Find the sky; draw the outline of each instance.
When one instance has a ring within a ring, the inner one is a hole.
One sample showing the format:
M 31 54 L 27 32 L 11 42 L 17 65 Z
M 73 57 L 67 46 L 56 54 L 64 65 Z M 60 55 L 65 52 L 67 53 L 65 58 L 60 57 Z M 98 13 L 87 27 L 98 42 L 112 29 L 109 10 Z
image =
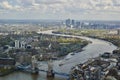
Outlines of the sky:
M 70 18 L 80 20 L 120 20 L 120 0 L 0 0 L 0 19 L 53 19 L 58 20 Z

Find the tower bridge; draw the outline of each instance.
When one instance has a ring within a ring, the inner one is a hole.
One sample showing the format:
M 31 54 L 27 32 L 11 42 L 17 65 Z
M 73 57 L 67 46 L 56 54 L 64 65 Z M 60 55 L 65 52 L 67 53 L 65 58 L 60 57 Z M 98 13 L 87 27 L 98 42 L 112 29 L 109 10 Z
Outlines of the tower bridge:
M 68 78 L 69 76 L 69 74 L 67 73 L 58 72 L 54 70 L 53 69 L 53 61 L 51 60 L 49 60 L 47 64 L 48 66 L 48 68 L 46 69 L 41 69 L 39 66 L 40 63 L 38 63 L 35 56 L 32 56 L 31 61 L 31 65 L 27 66 L 24 66 L 20 65 L 22 66 L 17 66 L 17 70 L 19 70 L 25 72 L 31 73 L 34 74 L 38 74 L 40 72 L 45 72 L 48 74 L 45 76 L 50 77 L 54 77 L 54 75 L 58 75 L 63 76 Z

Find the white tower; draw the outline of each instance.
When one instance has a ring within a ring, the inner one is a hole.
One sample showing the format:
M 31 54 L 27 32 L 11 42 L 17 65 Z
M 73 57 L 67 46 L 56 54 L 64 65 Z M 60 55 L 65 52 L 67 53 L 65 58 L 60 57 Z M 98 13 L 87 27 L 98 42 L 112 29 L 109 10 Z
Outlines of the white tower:
M 15 47 L 17 50 L 20 46 L 20 44 L 19 40 L 15 40 Z

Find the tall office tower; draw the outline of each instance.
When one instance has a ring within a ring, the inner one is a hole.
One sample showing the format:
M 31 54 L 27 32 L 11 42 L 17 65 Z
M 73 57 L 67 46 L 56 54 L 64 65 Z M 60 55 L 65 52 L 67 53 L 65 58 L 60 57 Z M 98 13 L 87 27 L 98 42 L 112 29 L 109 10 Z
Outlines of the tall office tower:
M 74 27 L 79 28 L 80 28 L 80 22 L 76 22 L 76 26 Z
M 75 20 L 71 20 L 71 24 L 74 28 L 75 24 Z
M 68 19 L 66 21 L 66 27 L 71 27 L 71 21 L 72 20 Z
M 117 30 L 117 35 L 120 35 L 120 29 Z

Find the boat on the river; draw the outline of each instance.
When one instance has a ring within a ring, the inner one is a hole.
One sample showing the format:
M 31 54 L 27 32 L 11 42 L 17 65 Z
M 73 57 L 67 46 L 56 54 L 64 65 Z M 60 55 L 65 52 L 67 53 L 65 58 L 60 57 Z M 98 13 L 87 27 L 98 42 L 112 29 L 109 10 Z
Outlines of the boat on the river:
M 72 56 L 76 54 L 75 53 L 71 53 Z
M 64 65 L 63 61 L 62 63 L 61 61 L 59 65 L 60 66 Z
M 64 65 L 62 64 L 62 63 L 58 65 L 60 66 Z
M 64 60 L 69 60 L 71 58 L 67 58 Z

